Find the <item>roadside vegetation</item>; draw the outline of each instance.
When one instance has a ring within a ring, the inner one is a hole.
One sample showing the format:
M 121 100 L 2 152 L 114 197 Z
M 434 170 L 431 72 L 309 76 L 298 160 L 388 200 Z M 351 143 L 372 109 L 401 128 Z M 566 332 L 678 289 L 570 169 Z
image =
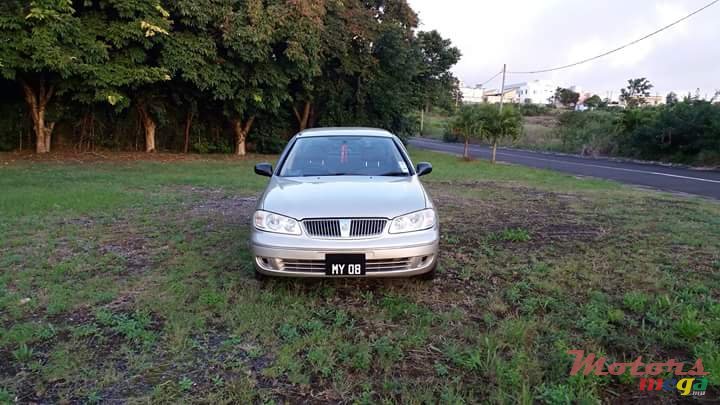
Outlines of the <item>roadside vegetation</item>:
M 558 137 L 561 141 L 560 151 L 593 155 L 608 155 L 700 165 L 720 165 L 720 104 L 712 104 L 707 101 L 687 99 L 672 104 L 655 107 L 642 107 L 622 110 L 571 112 L 563 114 L 559 121 Z
M 498 143 L 503 146 L 562 152 L 592 156 L 614 156 L 702 166 L 720 166 L 720 130 L 717 124 L 720 120 L 720 105 L 713 105 L 704 101 L 683 101 L 671 106 L 645 107 L 628 110 L 606 109 L 558 112 L 551 115 L 524 116 L 522 122 L 522 133 L 515 139 L 506 139 Z M 446 129 L 442 136 L 432 136 L 449 142 L 462 142 L 462 138 Z
M 17 161 L 15 155 L 0 154 L 0 352 L 0 401 L 52 403 L 124 401 L 238 403 L 298 402 L 411 403 L 564 403 L 674 401 L 676 393 L 639 393 L 637 379 L 626 376 L 568 376 L 571 362 L 566 349 L 581 349 L 608 356 L 610 362 L 643 357 L 644 361 L 693 361 L 700 356 L 711 379 L 706 399 L 718 399 L 720 362 L 720 205 L 714 201 L 634 189 L 602 180 L 579 178 L 548 171 L 476 161 L 468 162 L 443 154 L 411 150 L 414 161 L 432 161 L 435 171 L 423 180 L 438 206 L 442 230 L 439 277 L 431 282 L 411 280 L 255 281 L 246 242 L 255 201 L 267 180 L 252 173 L 252 164 L 275 157 L 250 155 L 243 159 L 202 155 L 70 154 L 58 163 L 52 155 Z
M 505 107 L 487 104 L 468 104 L 460 107 L 453 118 L 448 124 L 448 131 L 454 135 L 462 138 L 464 142 L 464 151 L 463 156 L 466 160 L 470 160 L 469 149 L 470 139 L 487 141 L 492 147 L 491 163 L 496 163 L 496 151 L 499 141 L 507 139 L 513 140 L 517 138 L 522 131 L 521 122 L 522 118 L 518 110 L 512 104 Z
M 501 145 L 595 156 L 613 156 L 696 165 L 720 166 L 720 93 L 707 102 L 689 94 L 681 100 L 672 92 L 666 97 L 666 103 L 658 106 L 648 106 L 645 101 L 652 86 L 646 78 L 629 80 L 626 88 L 622 89 L 621 97 L 627 108 L 609 105 L 596 95 L 585 100 L 586 111 L 575 111 L 536 105 L 516 105 L 517 110 L 523 115 L 522 132 L 517 137 L 507 137 L 499 141 Z M 555 98 L 558 105 L 574 110 L 579 94 L 567 89 L 558 88 Z M 435 116 L 434 122 L 445 122 L 446 128 L 441 137 L 434 131 L 429 135 L 450 142 L 461 142 L 463 137 L 451 130 L 451 117 L 442 118 Z M 484 138 L 479 135 L 471 137 L 477 142 Z

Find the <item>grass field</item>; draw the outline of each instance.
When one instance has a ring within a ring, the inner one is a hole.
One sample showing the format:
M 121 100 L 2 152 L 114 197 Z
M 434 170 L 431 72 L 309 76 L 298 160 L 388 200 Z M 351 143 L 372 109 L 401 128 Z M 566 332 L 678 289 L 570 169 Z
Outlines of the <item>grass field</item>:
M 0 155 L 0 402 L 140 402 L 273 403 L 292 402 L 393 403 L 567 403 L 676 401 L 678 394 L 638 392 L 637 378 L 627 376 L 568 376 L 571 362 L 567 349 L 581 349 L 609 356 L 609 360 L 688 361 L 701 357 L 711 379 L 706 398 L 719 398 L 720 370 L 720 203 L 634 189 L 609 182 L 486 162 L 463 162 L 452 156 L 411 150 L 415 161 L 431 160 L 436 171 L 423 178 L 439 209 L 442 238 L 441 267 L 436 281 L 405 280 L 255 281 L 246 244 L 251 212 L 266 179 L 252 174 L 253 163 L 270 157 L 253 156 L 246 159 L 156 156 L 152 161 L 108 158 L 29 162 Z

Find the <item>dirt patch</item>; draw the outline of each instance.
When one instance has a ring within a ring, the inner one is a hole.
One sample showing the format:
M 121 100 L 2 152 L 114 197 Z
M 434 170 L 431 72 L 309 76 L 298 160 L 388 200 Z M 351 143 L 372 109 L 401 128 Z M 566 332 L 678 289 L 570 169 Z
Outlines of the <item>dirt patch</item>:
M 513 259 L 504 266 L 520 269 L 538 261 L 554 260 L 589 243 L 597 243 L 609 235 L 607 219 L 585 215 L 576 211 L 575 206 L 590 203 L 575 195 L 556 193 L 492 182 L 440 182 L 428 184 L 428 188 L 439 211 L 441 234 L 440 264 L 444 271 L 442 283 L 434 283 L 434 294 L 424 294 L 423 301 L 434 308 L 449 310 L 454 307 L 469 313 L 476 311 L 477 300 L 468 297 L 487 296 L 497 292 L 509 281 L 501 278 L 512 276 L 512 272 L 497 274 L 487 274 L 483 271 L 492 263 L 496 266 L 500 256 Z M 448 295 L 457 296 L 450 306 L 447 299 Z M 483 195 L 483 190 L 487 190 L 487 195 Z
M 204 189 L 192 187 L 184 190 L 195 197 L 196 201 L 190 204 L 188 208 L 188 217 L 220 216 L 224 220 L 234 224 L 248 224 L 256 206 L 258 198 L 255 196 L 240 196 L 229 194 L 226 190 L 216 189 Z
M 136 273 L 148 269 L 151 265 L 153 261 L 153 257 L 158 253 L 149 249 L 149 243 L 148 239 L 141 236 L 130 236 L 128 237 L 111 241 L 106 243 L 101 246 L 100 251 L 103 255 L 108 254 L 112 254 L 122 258 L 124 265 L 125 272 L 130 273 Z
M 601 226 L 599 222 L 576 213 L 570 203 L 582 203 L 582 198 L 568 194 L 562 194 L 500 184 L 492 182 L 473 182 L 449 183 L 432 183 L 429 187 L 440 213 L 441 229 L 447 240 L 457 240 L 462 243 L 476 246 L 494 237 L 496 242 L 502 243 L 509 241 L 501 233 L 508 230 L 519 230 L 528 235 L 525 246 L 530 245 L 544 246 L 550 243 L 596 240 L 606 234 L 606 229 Z M 493 195 L 486 198 L 480 196 L 458 195 L 455 190 L 471 190 L 472 194 L 480 190 L 486 190 Z

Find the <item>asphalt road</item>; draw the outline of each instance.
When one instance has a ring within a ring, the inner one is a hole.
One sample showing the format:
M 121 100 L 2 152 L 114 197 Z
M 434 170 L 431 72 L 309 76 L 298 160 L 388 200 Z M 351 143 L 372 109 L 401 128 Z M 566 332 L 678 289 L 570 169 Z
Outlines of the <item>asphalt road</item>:
M 649 187 L 672 192 L 679 192 L 720 199 L 720 171 L 714 170 L 704 170 L 664 166 L 656 164 L 613 161 L 609 159 L 555 154 L 503 148 L 499 148 L 497 152 L 497 160 L 531 167 L 554 170 L 570 174 L 600 178 L 618 181 L 624 183 Z M 459 143 L 445 143 L 440 141 L 423 138 L 412 138 L 409 143 L 415 147 L 451 153 L 461 155 L 463 151 L 463 145 Z M 477 145 L 469 145 L 470 156 L 489 159 L 491 154 L 490 148 Z

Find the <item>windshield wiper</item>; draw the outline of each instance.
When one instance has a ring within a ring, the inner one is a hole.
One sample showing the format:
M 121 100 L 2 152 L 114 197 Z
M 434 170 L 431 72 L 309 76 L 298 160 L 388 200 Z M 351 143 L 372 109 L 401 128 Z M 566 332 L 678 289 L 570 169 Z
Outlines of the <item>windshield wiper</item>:
M 402 172 L 387 172 L 389 173 L 385 173 L 377 175 L 375 176 L 408 176 L 409 174 L 410 173 Z
M 300 177 L 313 177 L 332 176 L 340 176 L 353 175 L 355 174 L 347 173 L 318 173 L 316 174 L 304 174 Z

